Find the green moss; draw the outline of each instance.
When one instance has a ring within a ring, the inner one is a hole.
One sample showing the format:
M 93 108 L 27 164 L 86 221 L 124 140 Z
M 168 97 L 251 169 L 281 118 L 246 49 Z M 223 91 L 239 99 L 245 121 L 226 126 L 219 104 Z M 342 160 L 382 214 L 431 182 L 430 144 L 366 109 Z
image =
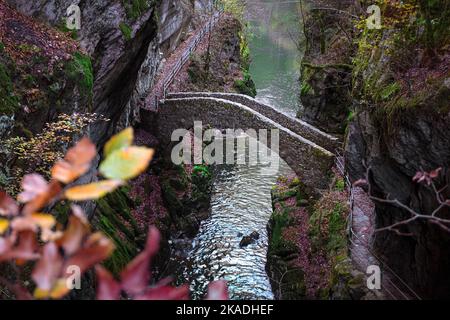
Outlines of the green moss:
M 12 115 L 17 109 L 19 105 L 19 99 L 15 96 L 14 91 L 14 86 L 11 78 L 10 73 L 6 66 L 0 62 L 0 114 Z
M 144 14 L 149 7 L 149 1 L 147 0 L 122 0 L 122 2 L 125 8 L 126 12 L 128 18 L 134 20 L 138 19 L 142 14 Z
M 272 217 L 272 226 L 271 251 L 273 252 L 282 251 L 288 249 L 292 249 L 290 245 L 284 240 L 283 235 L 283 230 L 290 225 L 290 221 L 289 210 L 284 209 L 280 212 L 275 212 Z
M 73 54 L 73 59 L 67 64 L 66 69 L 67 74 L 69 78 L 79 84 L 82 89 L 83 89 L 86 94 L 92 95 L 94 79 L 93 69 L 90 57 L 78 52 Z
M 70 33 L 70 37 L 75 40 L 79 39 L 78 38 L 78 33 L 76 29 L 71 29 L 67 28 L 67 25 L 64 19 L 57 27 L 57 29 L 64 33 Z
M 347 246 L 346 229 L 347 224 L 346 215 L 348 209 L 346 204 L 339 201 L 339 199 L 334 199 L 332 195 L 329 195 L 326 200 L 319 200 L 319 205 L 313 213 L 310 218 L 310 235 L 314 248 L 324 248 L 330 257 L 340 254 Z M 325 205 L 320 205 L 321 201 L 325 201 Z
M 343 192 L 345 189 L 345 183 L 344 179 L 341 178 L 337 179 L 337 180 L 335 184 L 335 188 L 337 192 L 338 191 Z
M 183 210 L 183 206 L 182 202 L 178 199 L 177 194 L 175 189 L 171 186 L 169 181 L 163 181 L 161 185 L 162 193 L 164 199 L 170 214 L 172 215 L 176 215 L 177 213 L 181 213 Z
M 144 233 L 140 230 L 136 221 L 130 211 L 135 205 L 129 197 L 127 188 L 121 188 L 121 189 L 97 201 L 97 207 L 95 217 L 94 226 L 108 236 L 113 241 L 116 248 L 112 256 L 105 262 L 105 266 L 111 271 L 117 275 L 138 253 L 140 247 L 144 239 L 141 238 Z
M 311 85 L 307 82 L 303 82 L 303 83 L 301 87 L 301 96 L 304 96 L 308 94 L 312 89 Z
M 244 77 L 245 78 L 236 80 L 234 84 L 234 87 L 239 93 L 247 95 L 252 97 L 256 97 L 257 93 L 256 87 L 249 73 L 244 71 Z
M 129 26 L 125 23 L 121 22 L 123 23 L 120 23 L 119 27 L 126 41 L 130 41 L 132 38 L 132 31 L 133 31 L 130 26 Z
M 64 201 L 59 203 L 58 203 L 53 210 L 54 214 L 55 212 L 55 217 L 59 224 L 65 225 L 67 224 L 70 213 L 70 205 L 68 202 Z

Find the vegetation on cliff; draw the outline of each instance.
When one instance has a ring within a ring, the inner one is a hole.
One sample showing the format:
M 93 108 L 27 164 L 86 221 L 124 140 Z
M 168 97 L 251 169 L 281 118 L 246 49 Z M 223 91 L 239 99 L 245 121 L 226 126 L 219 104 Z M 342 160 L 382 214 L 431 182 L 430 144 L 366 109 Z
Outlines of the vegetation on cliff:
M 16 264 L 15 272 L 0 277 L 0 284 L 8 290 L 7 295 L 12 294 L 18 299 L 61 299 L 71 292 L 80 279 L 76 277 L 95 267 L 98 284 L 97 289 L 97 298 L 103 300 L 117 299 L 124 297 L 141 300 L 164 299 L 188 299 L 188 287 L 172 288 L 167 285 L 167 280 L 155 287 L 148 287 L 151 278 L 150 264 L 159 247 L 160 235 L 156 228 L 151 228 L 144 249 L 134 260 L 127 264 L 130 256 L 137 253 L 127 248 L 123 236 L 133 239 L 137 234 L 129 234 L 130 230 L 120 222 L 110 225 L 116 219 L 120 219 L 102 198 L 115 191 L 113 198 L 119 201 L 127 201 L 117 189 L 128 180 L 137 176 L 147 168 L 153 156 L 153 149 L 133 146 L 133 131 L 128 129 L 113 137 L 104 147 L 104 160 L 100 165 L 100 172 L 107 179 L 83 185 L 70 186 L 90 170 L 91 163 L 96 156 L 96 148 L 88 138 L 84 138 L 68 151 L 64 159 L 57 162 L 51 171 L 51 179 L 49 183 L 39 174 L 27 174 L 22 181 L 22 191 L 16 199 L 24 205 L 21 209 L 15 200 L 2 191 L 0 195 L 0 246 L 0 266 Z M 52 214 L 39 212 L 45 208 L 60 202 L 77 202 L 98 199 L 100 208 L 99 224 L 106 233 L 92 232 L 86 216 L 79 205 L 72 204 L 63 222 L 58 222 Z M 120 274 L 120 282 L 114 279 L 113 275 L 100 264 L 115 251 L 115 245 L 119 245 L 119 250 L 106 263 L 116 274 Z M 211 293 L 226 299 L 226 289 L 223 284 L 211 286 Z M 136 231 L 138 227 L 126 210 L 122 216 Z M 117 208 L 125 209 L 127 204 L 119 204 Z M 33 270 L 25 275 L 24 270 Z

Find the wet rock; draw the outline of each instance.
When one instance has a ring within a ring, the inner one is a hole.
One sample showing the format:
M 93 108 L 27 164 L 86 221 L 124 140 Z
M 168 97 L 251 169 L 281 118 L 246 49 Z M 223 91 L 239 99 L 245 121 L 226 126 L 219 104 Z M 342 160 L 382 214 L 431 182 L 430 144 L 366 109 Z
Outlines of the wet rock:
M 246 247 L 256 242 L 260 238 L 260 234 L 256 231 L 255 231 L 250 234 L 251 235 L 245 236 L 243 237 L 240 243 L 240 246 L 241 248 Z
M 260 236 L 260 234 L 256 231 L 255 231 L 251 233 L 250 236 L 252 238 L 255 240 L 259 240 Z

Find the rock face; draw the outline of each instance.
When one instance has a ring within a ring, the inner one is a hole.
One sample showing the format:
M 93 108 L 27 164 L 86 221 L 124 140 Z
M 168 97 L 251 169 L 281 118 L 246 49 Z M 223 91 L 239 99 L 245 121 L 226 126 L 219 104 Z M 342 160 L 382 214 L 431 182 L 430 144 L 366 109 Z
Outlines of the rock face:
M 192 6 L 185 1 L 163 0 L 158 8 L 153 4 L 136 10 L 129 6 L 124 6 L 124 2 L 119 0 L 111 1 L 76 1 L 69 0 L 32 2 L 21 0 L 7 0 L 11 5 L 21 12 L 54 26 L 59 27 L 65 24 L 66 12 L 70 5 L 79 5 L 81 12 L 81 28 L 76 34 L 83 50 L 92 58 L 95 77 L 93 92 L 93 112 L 100 113 L 109 118 L 110 122 L 102 124 L 92 130 L 93 139 L 101 145 L 110 134 L 120 128 L 134 124 L 139 120 L 139 108 L 147 90 L 151 87 L 161 60 L 160 48 L 167 47 L 163 52 L 168 53 L 175 48 L 181 37 L 182 32 L 187 30 L 192 14 Z M 156 21 L 159 15 L 161 21 Z
M 327 132 L 334 133 L 344 133 L 352 102 L 350 91 L 352 79 L 351 72 L 351 62 L 350 57 L 353 45 L 349 37 L 352 27 L 347 20 L 329 10 L 311 11 L 305 22 L 306 35 L 307 39 L 306 50 L 302 63 L 301 76 L 301 91 L 300 98 L 301 102 L 298 117 L 303 120 Z M 326 0 L 323 5 L 331 5 L 335 4 L 338 9 L 346 11 L 352 11 L 347 7 L 354 5 L 349 1 L 340 1 Z M 335 26 L 340 24 L 340 30 Z
M 118 0 L 108 1 L 53 0 L 41 1 L 7 0 L 10 7 L 31 18 L 18 26 L 22 28 L 37 25 L 48 25 L 50 46 L 52 37 L 65 37 L 55 29 L 63 30 L 65 26 L 67 10 L 71 5 L 78 5 L 81 12 L 81 29 L 71 34 L 78 40 L 73 42 L 65 41 L 71 46 L 67 54 L 73 54 L 75 50 L 83 54 L 83 63 L 92 62 L 92 67 L 89 92 L 81 97 L 77 85 L 65 86 L 70 88 L 75 86 L 74 90 L 65 90 L 63 97 L 58 99 L 58 108 L 53 108 L 53 101 L 42 102 L 49 111 L 44 113 L 42 108 L 24 120 L 22 126 L 30 129 L 34 133 L 39 132 L 45 123 L 53 121 L 59 113 L 95 113 L 100 114 L 111 121 L 95 123 L 90 128 L 90 137 L 100 148 L 110 135 L 125 127 L 136 124 L 140 119 L 140 108 L 149 90 L 154 84 L 157 72 L 163 58 L 173 50 L 182 38 L 183 34 L 189 30 L 195 4 L 188 1 L 165 0 L 156 2 L 147 2 L 139 8 L 129 5 L 127 1 Z M 1 134 L 12 132 L 11 118 L 1 118 Z M 27 112 L 17 111 L 14 119 L 20 119 L 27 116 Z M 22 30 L 16 30 L 16 34 L 31 34 Z M 66 79 L 67 75 L 58 75 L 62 79 Z M 207 1 L 199 1 L 206 5 Z
M 408 71 L 399 71 L 399 60 L 387 52 L 391 46 L 381 46 L 379 40 L 388 42 L 397 34 L 402 32 L 401 27 L 393 32 L 388 30 L 372 36 L 365 35 L 358 41 L 367 43 L 372 49 L 365 51 L 360 48 L 355 59 L 354 92 L 360 93 L 354 97 L 360 101 L 355 118 L 349 127 L 345 153 L 348 171 L 353 182 L 366 176 L 366 168 L 370 168 L 369 181 L 372 186 L 373 195 L 380 198 L 396 199 L 418 213 L 429 215 L 439 206 L 435 192 L 425 184 L 413 183 L 412 179 L 418 171 L 432 171 L 439 167 L 443 168 L 442 173 L 435 181 L 437 190 L 442 189 L 441 196 L 445 199 L 449 199 L 450 163 L 450 82 L 448 73 L 450 54 L 445 48 L 434 64 L 428 64 L 421 53 L 424 49 L 417 44 L 410 48 L 398 50 L 403 60 L 408 58 Z M 388 231 L 375 233 L 374 246 L 377 254 L 423 298 L 448 298 L 450 290 L 450 279 L 447 274 L 450 269 L 450 234 L 435 224 L 420 219 L 402 226 L 398 229 L 403 235 Z M 391 205 L 376 202 L 376 228 L 384 228 L 412 217 L 407 211 Z M 450 219 L 450 210 L 445 208 L 439 212 L 438 217 Z M 409 89 L 402 85 L 401 81 L 409 81 Z
M 429 171 L 441 167 L 448 167 L 450 163 L 450 153 L 448 149 L 450 142 L 450 114 L 439 119 L 428 112 L 405 115 L 405 121 L 394 134 L 387 136 L 374 123 L 373 117 L 367 113 L 361 113 L 350 126 L 346 152 L 349 173 L 354 181 L 365 176 L 364 161 L 371 170 L 371 181 L 375 195 L 396 199 L 422 213 L 431 213 L 437 206 L 435 195 L 429 188 L 412 184 L 412 177 L 421 169 Z M 393 232 L 376 233 L 374 245 L 377 251 L 395 271 L 412 284 L 421 295 L 430 298 L 447 298 L 450 287 L 449 277 L 445 276 L 450 268 L 449 234 L 437 226 L 429 223 L 418 221 L 401 228 L 402 233 L 410 233 L 412 236 L 400 236 Z M 410 217 L 405 211 L 391 206 L 376 204 L 376 227 L 380 229 Z M 450 183 L 450 175 L 447 170 L 439 182 L 440 186 Z M 449 211 L 443 211 L 442 217 L 449 217 Z M 448 199 L 450 193 L 446 191 L 442 195 Z

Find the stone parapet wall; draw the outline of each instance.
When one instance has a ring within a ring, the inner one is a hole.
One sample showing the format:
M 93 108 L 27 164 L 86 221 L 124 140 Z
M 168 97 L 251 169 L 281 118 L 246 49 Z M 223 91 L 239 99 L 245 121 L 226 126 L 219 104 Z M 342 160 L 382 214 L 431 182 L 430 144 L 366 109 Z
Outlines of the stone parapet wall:
M 163 101 L 158 114 L 158 122 L 157 135 L 161 142 L 166 146 L 170 144 L 173 131 L 180 128 L 191 129 L 194 125 L 194 121 L 203 121 L 203 128 L 208 126 L 219 129 L 253 129 L 257 130 L 264 129 L 279 129 L 280 135 L 279 155 L 296 173 L 305 184 L 314 189 L 324 189 L 328 187 L 328 181 L 327 177 L 334 162 L 334 154 L 250 108 L 245 105 L 227 100 L 209 97 L 197 97 L 195 98 L 167 99 Z
M 311 125 L 301 120 L 282 113 L 271 106 L 262 103 L 248 96 L 240 94 L 230 93 L 202 92 L 181 92 L 179 93 L 171 93 L 167 96 L 170 98 L 180 98 L 203 97 L 210 97 L 228 100 L 242 104 L 267 117 L 278 123 L 284 127 L 313 142 L 331 152 L 333 152 L 342 145 L 337 137 L 326 133 Z

